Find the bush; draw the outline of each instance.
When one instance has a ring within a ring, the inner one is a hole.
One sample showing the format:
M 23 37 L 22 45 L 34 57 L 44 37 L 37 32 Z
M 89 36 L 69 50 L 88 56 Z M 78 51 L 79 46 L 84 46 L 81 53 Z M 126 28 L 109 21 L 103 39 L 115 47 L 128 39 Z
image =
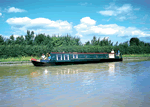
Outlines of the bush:
M 56 47 L 54 48 L 43 45 L 33 45 L 35 46 L 27 45 L 0 45 L 0 58 L 16 57 L 23 56 L 41 56 L 42 54 L 46 54 L 48 52 L 78 52 L 105 52 L 110 53 L 112 49 L 116 52 L 117 52 L 118 48 L 122 54 L 146 54 L 150 53 L 150 46 L 128 46 L 124 47 L 123 45 L 117 46 L 95 46 L 89 45 L 83 46 L 79 45 L 81 46 L 66 46 Z

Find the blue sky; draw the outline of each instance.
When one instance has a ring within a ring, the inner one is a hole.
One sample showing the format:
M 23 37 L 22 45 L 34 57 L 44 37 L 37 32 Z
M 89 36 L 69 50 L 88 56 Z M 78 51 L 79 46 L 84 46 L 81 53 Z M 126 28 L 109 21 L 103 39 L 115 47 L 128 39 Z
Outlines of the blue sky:
M 100 36 L 101 40 L 105 37 L 114 42 L 114 44 L 118 41 L 119 43 L 129 41 L 131 37 L 138 37 L 142 41 L 146 42 L 150 42 L 150 15 L 149 17 L 150 9 L 150 0 L 6 0 L 4 1 L 0 0 L 0 34 L 5 37 L 9 37 L 13 34 L 15 37 L 27 34 L 26 33 L 28 29 L 35 32 L 35 34 L 43 33 L 51 35 L 55 34 L 64 35 L 69 34 L 72 36 L 76 36 L 80 37 L 81 41 L 83 44 L 88 41 L 92 39 L 94 35 L 99 39 Z

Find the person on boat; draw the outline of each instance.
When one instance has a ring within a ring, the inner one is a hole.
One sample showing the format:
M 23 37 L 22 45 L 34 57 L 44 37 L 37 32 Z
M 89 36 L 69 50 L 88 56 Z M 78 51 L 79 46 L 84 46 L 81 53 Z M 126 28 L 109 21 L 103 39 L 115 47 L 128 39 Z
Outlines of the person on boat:
M 119 57 L 120 53 L 119 48 L 117 51 L 117 54 Z
M 45 55 L 43 54 L 42 53 L 41 60 L 44 60 L 45 59 Z
M 114 53 L 114 50 L 112 49 L 111 53 Z
M 47 53 L 45 58 L 43 59 L 48 60 L 49 54 L 50 53 Z
M 51 55 L 49 54 L 48 60 L 51 60 Z

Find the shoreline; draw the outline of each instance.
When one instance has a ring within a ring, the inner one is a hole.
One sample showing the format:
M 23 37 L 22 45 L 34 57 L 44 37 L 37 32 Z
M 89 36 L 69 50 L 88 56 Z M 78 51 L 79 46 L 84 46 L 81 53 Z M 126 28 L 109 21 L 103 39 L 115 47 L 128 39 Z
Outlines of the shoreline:
M 150 59 L 150 56 L 146 57 L 123 57 L 123 59 Z
M 27 63 L 25 64 L 30 63 L 32 62 L 30 61 L 11 61 L 7 62 L 0 62 L 0 66 L 2 64 L 22 64 Z
M 32 62 L 30 61 L 9 61 L 7 62 L 0 62 L 0 65 L 11 64 L 28 64 Z M 123 61 L 132 60 L 150 60 L 150 59 L 149 55 L 148 57 L 123 57 Z

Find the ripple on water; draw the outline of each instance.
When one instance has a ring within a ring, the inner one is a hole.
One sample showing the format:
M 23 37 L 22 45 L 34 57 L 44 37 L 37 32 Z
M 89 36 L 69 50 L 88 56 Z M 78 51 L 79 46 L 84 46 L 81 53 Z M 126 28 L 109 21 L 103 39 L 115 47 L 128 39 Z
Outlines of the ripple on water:
M 45 67 L 36 67 L 28 65 L 23 66 L 19 66 L 1 67 L 0 72 L 0 99 L 1 97 L 0 104 L 2 106 L 13 106 L 17 107 L 24 106 L 66 106 L 103 106 L 107 107 L 126 106 L 135 106 L 137 107 L 141 105 L 147 107 L 150 103 L 149 98 L 150 100 L 150 83 L 149 85 L 150 77 L 150 70 L 149 72 L 150 65 L 150 61 L 135 61 L 137 62 L 129 61 L 125 61 L 121 62 L 102 63 L 94 64 L 84 64 L 63 66 Z

